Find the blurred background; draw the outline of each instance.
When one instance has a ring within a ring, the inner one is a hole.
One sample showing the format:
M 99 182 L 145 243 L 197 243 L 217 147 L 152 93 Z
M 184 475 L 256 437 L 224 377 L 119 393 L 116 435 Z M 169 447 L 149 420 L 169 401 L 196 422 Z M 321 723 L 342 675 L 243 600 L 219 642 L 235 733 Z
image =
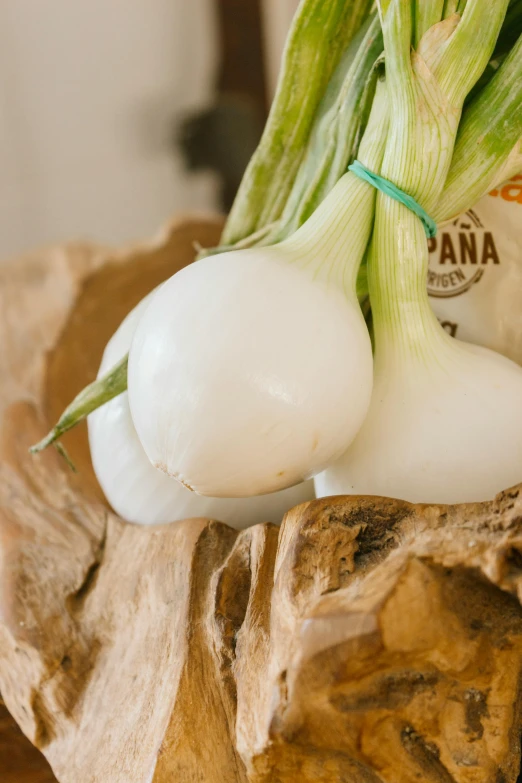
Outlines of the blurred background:
M 119 244 L 151 236 L 175 212 L 190 210 L 228 210 L 247 162 L 258 141 L 274 91 L 285 36 L 299 0 L 61 0 L 1 0 L 0 11 L 0 261 L 42 245 L 79 239 L 105 244 Z

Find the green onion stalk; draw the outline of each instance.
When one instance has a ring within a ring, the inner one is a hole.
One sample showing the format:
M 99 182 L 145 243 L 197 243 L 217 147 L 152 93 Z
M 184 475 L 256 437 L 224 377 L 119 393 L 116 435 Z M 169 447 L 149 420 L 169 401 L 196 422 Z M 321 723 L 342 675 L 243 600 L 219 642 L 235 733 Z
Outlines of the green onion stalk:
M 233 245 L 259 231 L 263 231 L 280 217 L 303 156 L 317 109 L 329 82 L 347 46 L 367 17 L 373 0 L 302 0 L 294 19 L 287 41 L 276 93 L 261 141 L 246 171 L 221 239 L 223 246 Z
M 418 201 L 430 215 L 434 212 L 441 198 L 451 165 L 464 99 L 485 68 L 493 51 L 508 5 L 507 0 L 468 0 L 462 19 L 456 13 L 434 25 L 432 15 L 430 28 L 412 31 L 412 5 L 410 0 L 383 0 L 381 4 L 386 52 L 386 78 L 394 110 L 391 115 L 389 136 L 381 174 Z M 433 316 L 426 308 L 427 241 L 422 226 L 410 209 L 380 193 L 368 271 L 375 330 L 376 342 L 386 342 L 411 319 L 417 330 L 427 317 L 431 324 Z M 441 4 L 432 0 L 419 0 L 419 6 L 436 10 Z M 413 35 L 421 36 L 416 51 L 410 54 Z

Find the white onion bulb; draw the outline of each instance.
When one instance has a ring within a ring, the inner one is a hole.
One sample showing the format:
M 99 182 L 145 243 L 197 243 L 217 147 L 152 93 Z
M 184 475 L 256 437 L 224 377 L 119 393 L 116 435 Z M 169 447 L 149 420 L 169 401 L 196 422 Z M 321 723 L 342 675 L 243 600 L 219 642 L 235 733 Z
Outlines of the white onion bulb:
M 350 172 L 343 176 L 307 222 L 290 238 L 273 247 L 233 251 L 204 259 L 182 270 L 164 284 L 140 320 L 131 346 L 128 374 L 129 399 L 134 426 L 152 464 L 203 495 L 238 497 L 277 491 L 315 475 L 344 452 L 365 419 L 371 396 L 373 369 L 371 342 L 356 294 L 356 275 L 368 243 L 375 206 L 375 190 Z M 379 168 L 387 138 L 388 108 L 385 83 L 379 81 L 365 134 L 359 149 L 359 159 L 370 168 Z
M 374 391 L 368 416 L 353 444 L 341 458 L 315 479 L 317 497 L 340 494 L 364 494 L 400 498 L 411 502 L 444 503 L 476 502 L 490 500 L 499 492 L 522 480 L 522 369 L 513 362 L 488 349 L 463 343 L 446 336 L 438 324 L 434 324 L 430 344 L 421 352 L 376 361 Z
M 312 216 L 288 239 L 274 247 L 232 251 L 196 262 L 167 281 L 147 308 L 135 332 L 129 356 L 128 385 L 132 418 L 143 447 L 153 465 L 203 495 L 239 497 L 282 490 L 316 474 L 344 452 L 365 419 L 371 396 L 373 369 L 371 342 L 356 294 L 356 275 L 368 243 L 375 207 L 375 190 L 349 171 L 342 177 Z M 379 168 L 387 139 L 388 109 L 385 82 L 379 82 L 358 157 L 368 168 Z
M 125 520 L 141 524 L 159 524 L 197 517 L 207 517 L 219 520 L 239 529 L 264 521 L 279 523 L 286 512 L 295 505 L 313 499 L 313 482 L 309 481 L 277 493 L 256 497 L 240 499 L 209 498 L 196 495 L 152 466 L 141 446 L 131 419 L 127 391 L 98 409 L 88 417 L 89 440 L 93 465 L 98 480 L 111 506 Z M 136 325 L 147 304 L 157 294 L 152 294 L 140 303 L 127 317 L 106 346 L 98 376 L 100 377 L 122 358 L 128 351 Z
M 281 260 L 275 249 L 232 252 L 207 258 L 182 270 L 163 285 L 139 322 L 131 348 L 128 377 L 131 414 L 142 445 L 153 465 L 204 495 L 237 497 L 272 492 L 307 479 L 342 453 L 358 431 L 368 408 L 372 382 L 372 355 L 368 332 L 357 302 L 349 300 L 339 288 L 314 280 L 304 269 Z

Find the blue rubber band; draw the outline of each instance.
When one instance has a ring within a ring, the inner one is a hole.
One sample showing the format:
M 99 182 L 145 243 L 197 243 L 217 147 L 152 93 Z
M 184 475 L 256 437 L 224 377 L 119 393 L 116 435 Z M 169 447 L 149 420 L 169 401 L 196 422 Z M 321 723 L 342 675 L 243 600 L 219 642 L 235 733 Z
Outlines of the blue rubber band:
M 347 169 L 352 172 L 357 176 L 385 194 L 408 207 L 422 222 L 427 237 L 432 238 L 436 236 L 437 232 L 437 224 L 427 213 L 415 199 L 400 189 L 390 181 L 372 172 L 356 159 Z

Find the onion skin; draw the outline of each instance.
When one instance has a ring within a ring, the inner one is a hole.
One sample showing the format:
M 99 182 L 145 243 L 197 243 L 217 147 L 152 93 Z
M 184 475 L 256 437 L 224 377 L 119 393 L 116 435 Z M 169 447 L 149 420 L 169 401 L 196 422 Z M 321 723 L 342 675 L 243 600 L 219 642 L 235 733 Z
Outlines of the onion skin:
M 432 357 L 428 350 L 418 357 L 413 356 L 398 362 L 394 368 L 389 361 L 381 369 L 377 365 L 373 399 L 368 416 L 355 441 L 342 458 L 314 480 L 318 497 L 340 494 L 359 494 L 392 497 L 414 502 L 453 504 L 491 500 L 500 491 L 519 482 L 522 475 L 522 417 L 519 410 L 522 397 L 522 369 L 512 361 L 488 349 L 463 343 L 441 333 Z
M 283 491 L 264 496 L 240 499 L 208 498 L 196 495 L 152 466 L 141 446 L 131 419 L 127 391 L 98 409 L 87 418 L 92 461 L 97 478 L 110 504 L 121 517 L 130 522 L 146 525 L 162 524 L 197 517 L 207 517 L 220 520 L 238 529 L 262 522 L 279 523 L 286 512 L 293 506 L 314 499 L 313 482 L 309 481 Z M 140 303 L 125 319 L 106 347 L 99 372 L 100 377 L 128 352 L 135 327 L 153 293 Z
M 354 293 L 352 301 L 338 286 L 316 279 L 299 265 L 281 261 L 280 248 L 238 251 L 204 259 L 183 270 L 166 282 L 140 320 L 131 346 L 128 378 L 129 398 L 133 420 L 141 442 L 152 464 L 205 496 L 240 497 L 271 492 L 291 486 L 314 475 L 343 453 L 364 421 L 371 395 L 373 364 L 369 334 Z

